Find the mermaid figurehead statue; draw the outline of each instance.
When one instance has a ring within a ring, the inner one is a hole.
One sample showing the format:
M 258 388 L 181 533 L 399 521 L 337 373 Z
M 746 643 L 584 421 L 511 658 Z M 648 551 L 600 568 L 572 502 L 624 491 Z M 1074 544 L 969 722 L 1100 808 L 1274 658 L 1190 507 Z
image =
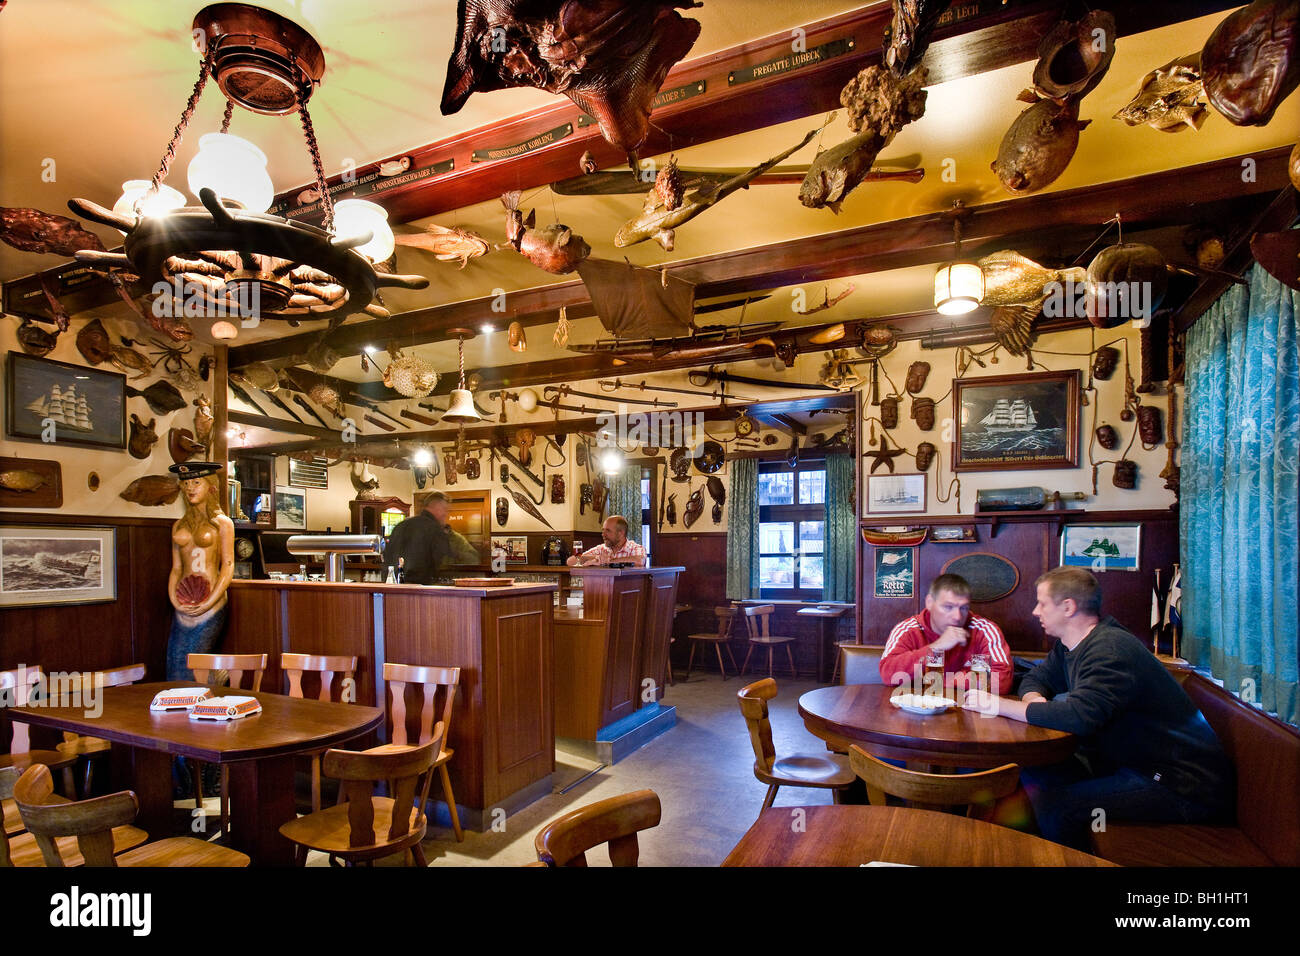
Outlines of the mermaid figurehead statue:
M 185 513 L 172 527 L 172 564 L 168 584 L 168 595 L 174 610 L 172 630 L 168 645 L 168 679 L 177 679 L 189 675 L 185 660 L 189 653 L 205 653 L 211 651 L 220 638 L 225 623 L 227 592 L 233 575 L 234 555 L 234 523 L 222 510 L 218 474 L 225 466 L 213 462 L 189 461 L 173 465 L 169 470 L 178 476 L 185 501 Z

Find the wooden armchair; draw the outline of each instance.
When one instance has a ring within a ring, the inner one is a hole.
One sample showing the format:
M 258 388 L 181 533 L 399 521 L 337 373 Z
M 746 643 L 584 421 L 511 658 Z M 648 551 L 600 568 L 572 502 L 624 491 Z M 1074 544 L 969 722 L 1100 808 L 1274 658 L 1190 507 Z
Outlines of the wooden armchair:
M 84 762 L 84 767 L 81 793 L 83 797 L 90 796 L 95 765 L 107 759 L 111 749 L 110 743 L 102 738 L 80 735 L 65 730 L 62 742 L 56 747 L 59 753 Z M 113 687 L 133 684 L 145 678 L 146 668 L 145 664 L 134 664 L 123 667 L 83 674 L 82 679 L 83 686 Z
M 773 743 L 767 702 L 777 696 L 777 684 L 772 678 L 765 678 L 741 689 L 737 694 L 742 714 L 746 719 L 755 756 L 754 773 L 759 781 L 769 785 L 762 809 L 770 809 L 781 786 L 796 786 L 832 790 L 834 802 L 838 803 L 844 790 L 851 786 L 855 778 L 846 758 L 838 754 L 794 754 L 777 759 Z
M 75 857 L 63 855 L 68 845 L 59 838 L 74 838 L 84 865 L 91 867 L 156 867 L 160 866 L 237 867 L 249 866 L 250 858 L 244 854 L 190 837 L 164 839 L 122 852 L 118 851 L 119 829 L 133 823 L 138 811 L 138 799 L 132 791 L 123 791 L 96 798 L 74 802 L 54 796 L 49 767 L 34 764 L 14 784 L 14 797 L 25 826 L 34 838 L 47 867 L 68 866 Z
M 770 619 L 775 610 L 775 605 L 767 605 L 741 607 L 749 636 L 749 649 L 741 666 L 741 674 L 745 674 L 751 655 L 756 647 L 767 647 L 768 678 L 773 677 L 773 649 L 779 645 L 785 648 L 791 669 L 792 679 L 797 679 L 797 671 L 793 658 L 791 646 L 795 641 L 794 637 L 773 635 L 769 633 Z
M 599 801 L 564 815 L 546 825 L 535 837 L 535 849 L 540 863 L 550 867 L 587 867 L 586 851 L 602 844 L 608 844 L 610 860 L 614 867 L 636 867 L 639 856 L 638 832 L 658 826 L 661 818 L 661 802 L 653 790 L 646 789 Z
M 188 654 L 186 666 L 193 670 L 195 682 L 217 687 L 222 672 L 228 675 L 230 693 L 237 695 L 242 688 L 242 682 L 245 674 L 250 675 L 249 689 L 255 691 L 261 690 L 262 681 L 269 657 L 265 654 Z M 220 788 L 219 825 L 222 832 L 227 829 L 229 817 L 229 765 L 222 764 L 220 768 Z M 190 760 L 195 791 L 195 809 L 201 809 L 203 805 L 202 784 L 202 762 L 195 760 Z M 226 695 L 222 691 L 218 696 Z
M 287 677 L 290 697 L 304 698 L 303 676 L 306 672 L 319 675 L 318 701 L 332 701 L 335 674 L 339 676 L 341 688 L 347 687 L 350 682 L 354 682 L 358 661 L 356 656 L 309 655 L 296 653 L 282 653 L 281 658 L 281 668 Z M 325 750 L 310 753 L 311 805 L 313 811 L 321 810 L 321 757 Z
M 290 821 L 279 827 L 282 835 L 297 845 L 296 864 L 305 866 L 308 851 L 314 849 L 339 858 L 349 865 L 409 851 L 418 867 L 428 866 L 420 844 L 427 831 L 426 805 L 433 767 L 444 738 L 444 725 L 440 722 L 434 727 L 429 741 L 417 747 L 386 745 L 362 752 L 332 749 L 325 752 L 321 765 L 325 774 L 342 782 L 346 802 Z M 387 782 L 393 797 L 375 796 L 375 784 Z
M 39 763 L 60 772 L 62 788 L 68 796 L 75 796 L 75 787 L 73 771 L 77 756 L 63 754 L 57 751 L 39 749 L 33 750 L 30 745 L 30 727 L 25 723 L 11 720 L 12 732 L 8 754 L 0 754 L 0 768 L 15 767 L 21 771 Z M 28 667 L 0 672 L 0 695 L 12 702 L 13 706 L 25 706 L 30 701 L 33 691 L 42 681 L 43 673 L 39 667 Z
M 13 767 L 0 768 L 0 814 L 6 814 L 5 806 L 13 806 L 10 812 L 18 823 L 18 831 L 11 837 L 0 825 L 0 867 L 39 867 L 45 865 L 43 854 L 34 835 L 23 831 L 20 814 L 13 799 L 14 788 L 20 776 L 20 769 Z M 112 828 L 113 853 L 118 854 L 144 843 L 149 838 L 146 832 L 133 826 L 123 825 Z M 85 862 L 74 837 L 63 837 L 54 840 L 58 850 L 67 867 L 80 867 Z M 53 803 L 67 802 L 51 794 L 48 799 Z
M 854 744 L 850 749 L 849 758 L 854 773 L 866 783 L 869 802 L 873 805 L 886 805 L 886 793 L 905 800 L 919 809 L 944 809 L 965 804 L 968 816 L 984 819 L 988 817 L 995 801 L 1011 794 L 1017 789 L 1020 769 L 1016 763 L 968 774 L 932 774 L 909 770 L 883 762 Z
M 460 668 L 409 665 L 384 662 L 383 676 L 389 692 L 391 731 L 391 742 L 395 745 L 409 745 L 409 730 L 407 725 L 406 690 L 408 684 L 420 685 L 422 701 L 418 727 L 417 745 L 423 745 L 431 739 L 434 733 L 434 716 L 441 699 L 439 723 L 444 728 L 442 749 L 435 762 L 456 840 L 461 843 L 464 838 L 447 766 L 455 751 L 445 746 L 451 723 L 454 699 L 460 675 Z

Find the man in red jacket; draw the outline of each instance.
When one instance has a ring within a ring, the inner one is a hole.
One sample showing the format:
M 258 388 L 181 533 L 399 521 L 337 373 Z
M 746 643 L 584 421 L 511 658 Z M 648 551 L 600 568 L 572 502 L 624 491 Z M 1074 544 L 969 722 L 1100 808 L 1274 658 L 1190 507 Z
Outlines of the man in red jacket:
M 909 684 L 920 693 L 922 689 L 927 657 L 934 653 L 943 655 L 944 680 L 963 691 L 970 682 L 970 663 L 973 656 L 984 655 L 990 667 L 989 688 L 999 688 L 995 693 L 1009 694 L 1014 677 L 1010 650 L 998 626 L 989 619 L 970 613 L 970 587 L 964 578 L 953 574 L 943 574 L 934 579 L 927 594 L 925 610 L 896 624 L 888 637 L 880 662 L 881 677 L 885 684 Z

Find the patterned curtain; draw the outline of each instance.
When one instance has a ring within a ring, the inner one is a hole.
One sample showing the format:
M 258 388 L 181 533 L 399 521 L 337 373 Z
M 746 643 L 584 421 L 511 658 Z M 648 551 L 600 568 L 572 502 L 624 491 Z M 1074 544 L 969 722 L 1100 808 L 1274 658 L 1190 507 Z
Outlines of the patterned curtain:
M 854 473 L 853 455 L 848 454 L 828 454 L 826 458 L 825 500 L 826 504 L 824 576 L 823 599 L 827 601 L 849 602 L 854 600 L 855 544 L 857 533 L 853 501 Z
M 742 600 L 757 597 L 759 593 L 759 543 L 758 458 L 741 458 L 730 461 L 730 485 L 728 497 L 727 575 L 726 592 L 728 598 Z
M 1186 408 L 1184 414 L 1180 517 L 1185 657 L 1205 667 L 1229 689 L 1297 724 L 1298 643 L 1297 556 L 1298 463 L 1300 459 L 1300 357 L 1297 350 L 1300 298 L 1257 265 L 1248 274 L 1249 286 L 1232 286 L 1188 332 L 1186 348 Z
M 628 526 L 627 539 L 640 543 L 642 520 L 641 470 L 639 466 L 627 465 L 610 483 L 605 516 L 621 515 L 627 520 Z

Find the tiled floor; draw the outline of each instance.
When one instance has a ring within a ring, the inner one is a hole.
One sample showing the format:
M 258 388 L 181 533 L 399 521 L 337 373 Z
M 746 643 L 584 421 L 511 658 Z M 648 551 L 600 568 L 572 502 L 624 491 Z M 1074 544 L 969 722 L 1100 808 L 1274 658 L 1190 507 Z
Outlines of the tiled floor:
M 665 703 L 677 706 L 677 726 L 616 764 L 602 769 L 565 794 L 554 792 L 505 820 L 502 832 L 466 833 L 464 843 L 457 844 L 450 829 L 433 828 L 423 847 L 431 866 L 517 866 L 534 861 L 533 839 L 549 820 L 594 801 L 643 788 L 655 789 L 664 806 L 660 826 L 641 835 L 641 866 L 717 866 L 758 816 L 766 788 L 752 776 L 753 755 L 746 726 L 735 699 L 742 680 L 695 672 L 689 683 L 677 682 L 666 690 Z M 791 682 L 778 679 L 780 694 L 770 705 L 774 742 L 778 755 L 798 750 L 824 754 L 824 744 L 805 730 L 796 710 L 798 696 L 818 685 L 809 681 Z M 556 792 L 596 766 L 581 758 L 557 752 Z M 788 787 L 778 794 L 776 805 L 831 804 L 830 792 Z M 607 864 L 607 858 L 599 851 L 588 855 L 591 865 Z M 325 865 L 324 855 L 311 854 L 308 865 Z

